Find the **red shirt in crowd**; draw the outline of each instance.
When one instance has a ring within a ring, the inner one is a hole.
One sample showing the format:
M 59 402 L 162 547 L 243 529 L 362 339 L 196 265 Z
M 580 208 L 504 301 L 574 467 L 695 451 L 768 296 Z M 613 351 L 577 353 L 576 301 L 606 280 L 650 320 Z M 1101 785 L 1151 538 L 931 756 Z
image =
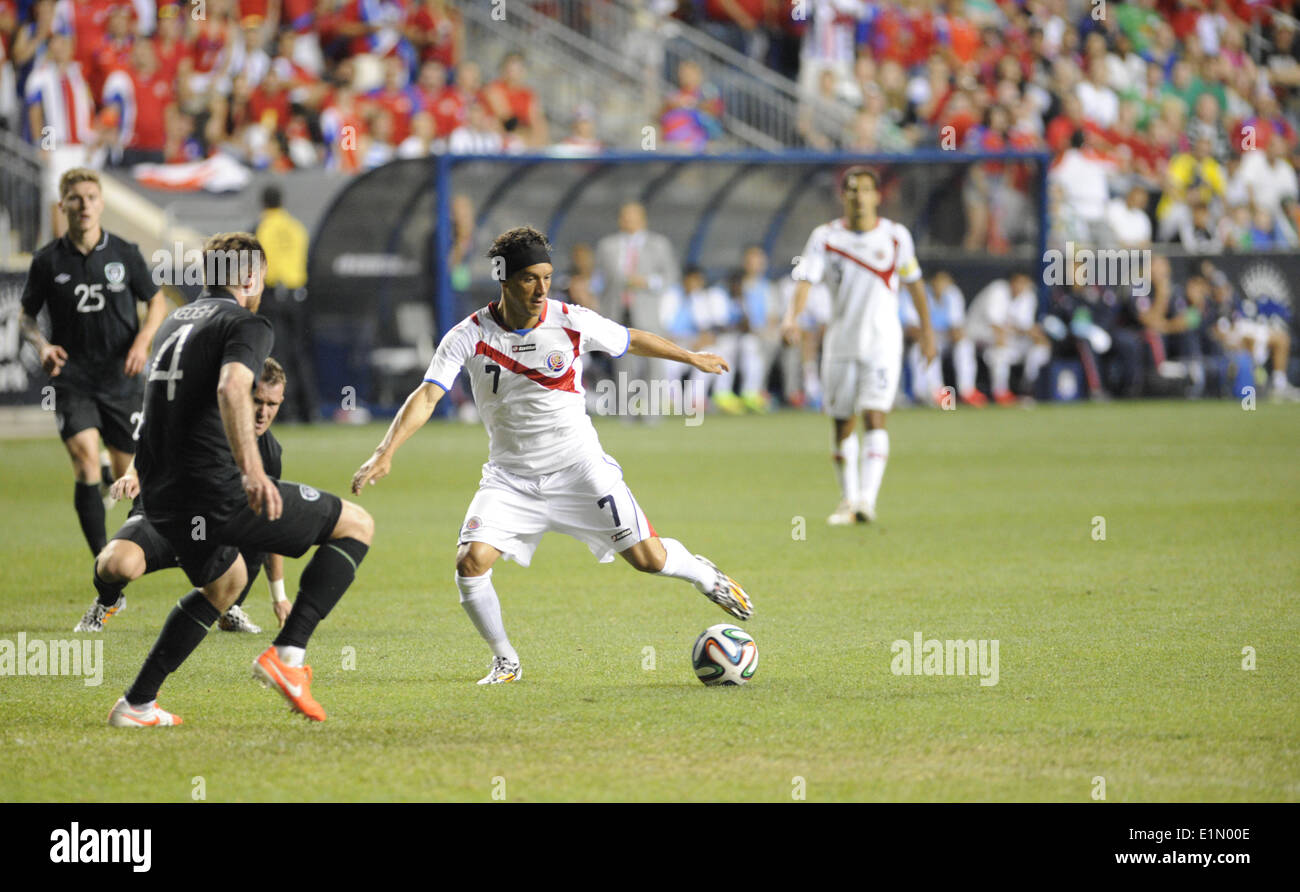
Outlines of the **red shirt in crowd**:
M 290 117 L 290 104 L 288 91 L 281 86 L 273 92 L 266 90 L 265 82 L 250 93 L 248 104 L 248 113 L 251 120 L 264 124 L 273 132 L 283 129 Z
M 437 138 L 447 138 L 451 132 L 464 123 L 466 115 L 466 100 L 454 86 L 448 86 L 439 91 L 435 96 L 426 98 L 424 108 L 434 119 Z
M 409 89 L 396 89 L 384 87 L 367 94 L 364 101 L 369 105 L 385 109 L 390 113 L 393 127 L 391 142 L 397 146 L 411 134 L 411 117 L 418 110 L 414 91 Z
M 94 52 L 91 65 L 86 71 L 87 81 L 93 96 L 101 95 L 105 80 L 111 72 L 119 68 L 129 68 L 133 40 L 130 36 L 120 41 L 106 35 Z
M 508 110 L 510 115 L 516 118 L 521 126 L 532 126 L 536 98 L 535 93 L 526 86 L 511 87 L 503 81 L 494 81 L 484 88 L 483 93 L 498 105 L 488 105 L 493 111 L 500 105 L 504 105 Z
M 408 14 L 407 24 L 419 29 L 432 40 L 422 48 L 420 56 L 421 62 L 438 61 L 450 71 L 459 62 L 455 36 L 461 25 L 460 13 L 456 9 L 447 7 L 444 14 L 436 15 L 420 4 Z
M 122 66 L 116 71 L 129 77 L 132 83 L 134 98 L 134 108 L 129 111 L 134 114 L 133 136 L 129 144 L 130 148 L 153 151 L 163 151 L 166 142 L 165 109 L 175 100 L 171 80 L 158 70 L 148 77 L 130 66 Z
M 92 71 L 95 52 L 105 37 L 109 9 L 120 0 L 77 0 L 67 5 L 72 12 L 75 46 L 75 57 L 81 64 L 84 72 Z
M 194 72 L 199 73 L 210 73 L 217 64 L 226 46 L 226 36 L 224 30 L 214 23 L 210 22 L 202 27 L 191 45 L 189 54 L 193 62 Z

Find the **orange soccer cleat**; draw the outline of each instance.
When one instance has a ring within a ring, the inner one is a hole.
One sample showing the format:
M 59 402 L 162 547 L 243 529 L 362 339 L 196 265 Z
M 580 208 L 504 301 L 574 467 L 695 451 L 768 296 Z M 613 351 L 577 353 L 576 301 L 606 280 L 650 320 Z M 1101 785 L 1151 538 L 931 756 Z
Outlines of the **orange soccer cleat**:
M 322 707 L 312 696 L 310 690 L 312 671 L 310 666 L 290 667 L 280 659 L 273 644 L 256 659 L 252 667 L 254 678 L 266 686 L 278 689 L 290 703 L 293 710 L 315 721 L 325 721 L 326 714 Z

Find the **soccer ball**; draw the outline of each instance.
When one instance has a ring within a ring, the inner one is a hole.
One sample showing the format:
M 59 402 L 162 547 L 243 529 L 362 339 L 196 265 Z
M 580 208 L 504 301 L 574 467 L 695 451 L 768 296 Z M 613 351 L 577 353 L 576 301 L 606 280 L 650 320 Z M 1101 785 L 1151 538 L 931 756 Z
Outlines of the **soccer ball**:
M 758 654 L 756 645 L 752 637 L 738 626 L 724 623 L 712 626 L 699 636 L 692 649 L 692 663 L 697 677 L 707 686 L 745 684 L 753 675 L 758 665 Z

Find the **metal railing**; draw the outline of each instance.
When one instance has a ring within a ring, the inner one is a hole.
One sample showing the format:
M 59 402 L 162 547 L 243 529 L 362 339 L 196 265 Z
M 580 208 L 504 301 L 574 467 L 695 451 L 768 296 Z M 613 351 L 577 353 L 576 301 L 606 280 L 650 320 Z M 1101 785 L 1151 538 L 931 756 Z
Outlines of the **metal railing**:
M 800 105 L 807 101 L 795 83 L 701 31 L 675 19 L 655 14 L 630 0 L 524 0 L 568 28 L 599 45 L 619 48 L 623 57 L 644 61 L 648 78 L 675 80 L 678 63 L 688 59 L 700 66 L 704 82 L 715 86 L 722 95 L 724 108 L 722 126 L 739 144 L 769 150 L 802 146 L 805 142 L 799 132 Z M 832 129 L 848 130 L 853 112 L 847 107 L 818 106 L 816 113 Z
M 8 131 L 0 130 L 0 266 L 9 263 L 14 255 L 32 253 L 38 246 L 38 241 L 43 230 L 44 214 L 42 195 L 43 172 L 39 154 L 35 148 Z
M 580 106 L 588 106 L 594 111 L 597 134 L 605 143 L 620 147 L 639 144 L 643 127 L 655 122 L 664 84 L 644 79 L 644 74 L 610 48 L 601 46 L 520 2 L 504 7 L 504 18 L 493 17 L 493 5 L 473 0 L 457 0 L 466 28 L 466 44 L 475 47 L 475 56 L 486 64 L 492 53 L 483 54 L 482 48 L 495 42 L 503 48 L 524 51 L 529 69 L 529 82 L 554 125 L 563 129 Z M 492 70 L 484 70 L 485 80 L 492 80 Z M 551 135 L 557 143 L 561 134 Z

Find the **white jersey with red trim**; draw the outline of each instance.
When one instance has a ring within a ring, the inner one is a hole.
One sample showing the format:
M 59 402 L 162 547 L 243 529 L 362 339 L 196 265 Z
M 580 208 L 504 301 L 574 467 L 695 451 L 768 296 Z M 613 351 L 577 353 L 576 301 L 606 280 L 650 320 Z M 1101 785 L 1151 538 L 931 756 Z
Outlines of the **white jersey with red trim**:
M 597 350 L 621 357 L 630 345 L 629 329 L 583 307 L 548 299 L 535 328 L 518 330 L 507 329 L 494 303 L 467 317 L 444 336 L 423 379 L 449 391 L 462 367 L 468 372 L 477 408 L 489 435 L 489 462 L 518 475 L 538 477 L 603 453 L 594 427 L 586 413 L 581 356 Z
M 832 295 L 832 311 L 824 339 L 824 355 L 834 359 L 867 359 L 882 349 L 901 349 L 901 326 L 899 320 L 900 284 L 918 281 L 922 274 L 915 256 L 913 239 L 904 225 L 882 217 L 871 230 L 860 232 L 849 229 L 844 218 L 817 227 L 812 233 L 792 275 L 795 280 L 825 285 Z

